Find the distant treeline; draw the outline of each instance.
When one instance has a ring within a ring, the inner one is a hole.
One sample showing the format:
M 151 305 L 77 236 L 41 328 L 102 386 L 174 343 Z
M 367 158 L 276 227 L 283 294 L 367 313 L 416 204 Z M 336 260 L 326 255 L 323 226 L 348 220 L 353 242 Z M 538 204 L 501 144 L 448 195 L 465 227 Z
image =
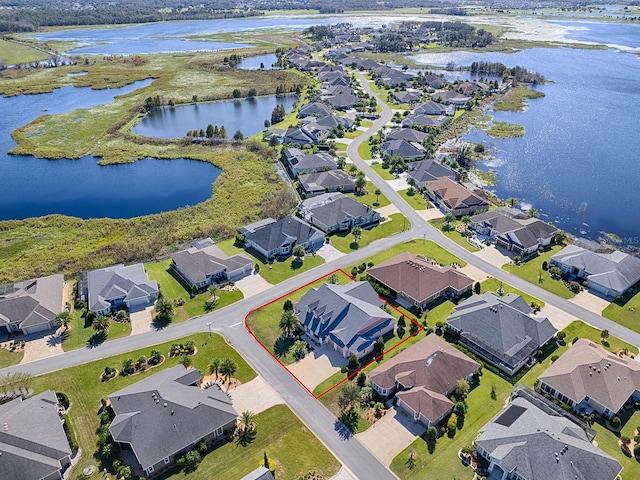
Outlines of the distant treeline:
M 504 75 L 505 71 L 509 70 L 511 76 L 519 82 L 534 84 L 544 83 L 546 80 L 544 76 L 540 74 L 519 66 L 511 67 L 507 67 L 503 64 L 498 62 L 484 62 L 474 62 L 471 64 L 469 69 L 471 73 L 479 75 L 488 75 L 500 77 Z

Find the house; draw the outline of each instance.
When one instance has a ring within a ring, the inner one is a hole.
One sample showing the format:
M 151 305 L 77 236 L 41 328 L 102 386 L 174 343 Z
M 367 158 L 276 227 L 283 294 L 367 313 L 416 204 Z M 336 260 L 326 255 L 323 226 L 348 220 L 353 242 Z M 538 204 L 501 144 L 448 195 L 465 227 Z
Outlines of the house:
M 475 91 L 479 90 L 483 92 L 488 90 L 488 86 L 482 83 L 469 82 L 468 81 L 462 82 L 453 86 L 456 91 L 462 94 L 467 96 L 472 95 Z
M 550 258 L 550 263 L 570 276 L 586 279 L 589 289 L 605 296 L 614 297 L 621 295 L 630 290 L 640 279 L 640 259 L 620 251 L 615 250 L 609 253 L 599 253 L 574 245 L 568 245 Z
M 400 103 L 411 104 L 419 102 L 421 98 L 421 95 L 419 91 L 399 91 L 392 94 L 395 99 Z
M 382 143 L 379 148 L 383 155 L 392 156 L 397 155 L 405 159 L 416 160 L 424 157 L 425 153 L 425 149 L 420 143 L 407 141 L 403 139 L 397 139 L 395 140 L 388 140 Z
M 303 246 L 306 251 L 317 250 L 324 244 L 325 236 L 321 231 L 296 217 L 289 216 L 277 221 L 261 226 L 250 234 L 245 228 L 238 231 L 245 237 L 245 247 L 253 248 L 267 259 L 279 256 L 287 256 L 291 254 L 295 245 L 299 244 Z
M 480 365 L 436 335 L 431 334 L 371 371 L 369 375 L 372 388 L 383 397 L 396 394 L 398 408 L 402 409 L 416 421 L 420 421 L 427 427 L 438 423 L 450 413 L 454 406 L 453 402 L 447 397 L 455 390 L 457 381 L 461 379 L 471 380 L 478 372 Z
M 489 208 L 489 204 L 485 199 L 470 191 L 455 181 L 450 178 L 445 176 L 433 181 L 428 182 L 424 185 L 427 193 L 436 206 L 445 213 L 451 213 L 455 216 L 469 215 Z
M 457 297 L 471 291 L 473 280 L 450 266 L 442 267 L 420 255 L 405 252 L 382 263 L 369 268 L 366 272 L 368 280 L 373 281 L 389 289 L 398 302 L 410 308 L 418 306 L 422 308 L 441 297 L 448 298 Z
M 274 480 L 274 476 L 272 474 L 269 469 L 263 466 L 261 466 L 256 469 L 240 479 L 241 480 Z
M 380 214 L 368 206 L 361 203 L 350 197 L 348 197 L 339 192 L 327 193 L 304 200 L 299 207 L 299 211 L 302 216 L 307 222 L 328 234 L 339 231 L 347 231 L 356 226 L 364 227 L 376 224 L 381 220 Z
M 425 74 L 422 78 L 421 83 L 422 83 L 432 88 L 437 89 L 441 89 L 446 85 L 447 81 L 443 76 L 431 74 Z M 420 79 L 420 77 L 417 78 Z
M 409 128 L 396 128 L 389 131 L 389 132 L 386 136 L 386 140 L 405 140 L 411 142 L 421 143 L 428 137 L 427 133 L 417 130 Z
M 326 139 L 329 134 L 329 130 L 313 122 L 311 122 L 301 127 L 291 127 L 287 129 L 283 137 L 283 143 L 297 144 L 301 146 L 306 145 L 312 145 L 320 143 Z
M 403 119 L 401 125 L 406 128 L 411 128 L 417 126 L 430 127 L 434 127 L 438 128 L 442 126 L 446 119 L 444 116 L 436 117 L 435 118 L 427 115 L 421 114 L 412 114 Z
M 222 283 L 228 281 L 235 281 L 251 273 L 254 262 L 243 253 L 231 256 L 226 255 L 209 237 L 205 239 L 195 242 L 189 248 L 177 252 L 172 255 L 171 267 L 185 280 L 186 284 L 201 289 L 214 283 Z
M 414 114 L 427 115 L 442 115 L 453 116 L 455 112 L 455 107 L 431 101 L 430 102 L 426 102 L 416 106 L 414 109 Z
M 287 162 L 294 177 L 299 175 L 337 169 L 337 164 L 331 155 L 325 152 L 321 152 L 313 154 L 308 154 L 297 148 L 285 148 L 283 151 L 283 155 Z
M 354 124 L 353 120 L 345 116 L 341 116 L 333 114 L 318 118 L 317 118 L 315 122 L 318 125 L 325 128 L 330 129 L 337 127 L 340 125 L 345 129 L 349 129 L 353 128 Z
M 538 350 L 552 339 L 557 331 L 547 318 L 538 318 L 530 315 L 531 308 L 520 295 L 510 294 L 501 297 L 490 291 L 481 295 L 475 295 L 460 303 L 454 307 L 454 312 L 447 320 L 447 327 L 459 335 L 459 342 L 467 348 L 509 375 L 513 375 L 528 362 L 533 360 Z
M 615 480 L 623 469 L 620 463 L 593 444 L 593 433 L 585 425 L 570 418 L 568 414 L 541 399 L 532 392 L 528 393 L 521 387 L 512 396 L 508 404 L 488 423 L 481 429 L 475 441 L 476 449 L 479 455 L 489 462 L 489 478 L 497 480 L 534 480 L 539 479 L 554 480 Z
M 131 465 L 135 472 L 143 472 L 147 476 L 153 476 L 171 467 L 179 455 L 194 448 L 201 442 L 210 444 L 224 439 L 227 434 L 235 428 L 237 415 L 227 394 L 215 386 L 203 391 L 198 384 L 202 377 L 197 369 L 177 365 L 149 376 L 108 396 L 111 407 L 116 415 L 109 428 L 113 440 L 126 452 L 130 452 L 135 459 L 135 463 Z
M 311 288 L 294 307 L 295 312 L 303 327 L 306 334 L 319 343 L 328 344 L 345 357 L 355 356 L 359 359 L 372 352 L 376 339 L 394 330 L 395 318 L 383 310 L 384 301 L 380 299 L 371 285 L 367 282 L 354 282 L 344 285 L 324 284 L 318 288 Z
M 106 315 L 118 308 L 124 306 L 131 310 L 144 308 L 154 303 L 158 293 L 157 281 L 149 279 L 142 263 L 126 266 L 120 264 L 96 270 L 82 272 L 79 277 L 78 294 L 81 299 L 87 302 L 88 309 L 98 315 Z
M 329 106 L 323 103 L 318 102 L 315 102 L 302 106 L 298 114 L 298 118 L 304 118 L 308 116 L 325 116 L 331 114 L 332 110 Z
M 640 363 L 628 357 L 621 358 L 587 339 L 579 339 L 539 377 L 538 390 L 550 395 L 579 413 L 589 414 L 594 411 L 608 418 L 620 412 L 626 403 L 640 400 Z
M 340 110 L 348 110 L 354 107 L 357 103 L 361 101 L 360 98 L 350 93 L 341 93 L 341 94 L 327 98 L 327 102 L 331 104 L 335 109 Z
M 0 405 L 0 455 L 0 476 L 4 479 L 45 480 L 62 480 L 64 471 L 69 467 L 72 453 L 63 425 L 63 421 L 58 412 L 58 401 L 54 392 L 50 390 L 25 399 L 20 397 Z
M 408 168 L 408 177 L 414 178 L 416 185 L 420 188 L 425 188 L 427 183 L 431 182 L 443 177 L 447 177 L 455 181 L 458 177 L 458 174 L 451 168 L 437 161 L 430 159 L 426 159 L 409 163 Z
M 509 207 L 500 207 L 494 210 L 475 215 L 471 219 L 470 228 L 480 234 L 489 236 L 496 244 L 510 251 L 514 251 L 521 255 L 525 255 L 535 252 L 540 248 L 550 245 L 558 229 L 552 225 L 535 218 L 528 218 L 522 211 Z
M 326 171 L 308 174 L 298 176 L 298 189 L 305 198 L 309 198 L 321 194 L 338 191 L 345 192 L 353 192 L 355 180 L 342 170 L 330 170 Z
M 56 316 L 65 309 L 64 294 L 64 279 L 63 275 L 58 274 L 0 286 L 0 334 L 18 332 L 29 334 L 51 329 L 57 326 Z
M 438 92 L 431 95 L 432 100 L 441 102 L 449 105 L 464 106 L 471 98 L 463 95 L 454 91 L 448 90 Z

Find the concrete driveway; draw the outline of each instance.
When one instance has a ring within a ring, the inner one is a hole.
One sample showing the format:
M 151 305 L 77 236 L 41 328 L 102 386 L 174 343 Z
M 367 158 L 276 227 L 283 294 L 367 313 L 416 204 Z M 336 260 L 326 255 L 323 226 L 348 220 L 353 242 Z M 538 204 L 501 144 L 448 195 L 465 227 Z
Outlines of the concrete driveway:
M 282 399 L 274 389 L 266 383 L 262 376 L 258 376 L 249 382 L 238 386 L 228 392 L 233 402 L 233 405 L 237 412 L 250 411 L 257 414 L 275 405 L 284 403 Z
M 490 275 L 476 267 L 468 263 L 467 265 L 457 270 L 462 273 L 463 273 L 472 279 L 477 282 L 481 282 L 491 277 Z
M 152 330 L 151 324 L 152 322 L 152 311 L 155 306 L 151 305 L 142 310 L 130 312 L 131 327 L 132 327 L 131 335 L 134 335 L 148 332 Z
M 407 183 L 406 178 L 398 178 L 391 180 L 390 180 L 385 181 L 396 191 L 405 190 L 409 188 L 409 184 Z
M 23 359 L 20 363 L 25 363 L 41 359 L 45 359 L 52 356 L 64 353 L 62 346 L 62 340 L 60 334 L 62 330 L 60 329 L 53 333 L 50 331 L 33 334 L 16 338 L 16 341 L 26 340 Z
M 380 215 L 388 219 L 390 215 L 397 213 L 401 213 L 399 209 L 393 204 L 391 204 L 384 207 L 382 207 L 375 209 Z
M 395 457 L 418 437 L 424 433 L 426 429 L 421 423 L 414 421 L 411 417 L 395 408 L 394 408 L 365 431 L 356 435 L 362 444 L 369 449 L 374 456 L 383 464 L 388 466 Z
M 556 329 L 561 330 L 563 329 L 576 319 L 576 317 L 550 304 L 546 304 L 538 313 L 533 315 L 535 317 L 542 318 L 546 317 Z
M 252 271 L 251 274 L 235 282 L 236 287 L 240 289 L 244 296 L 244 298 L 247 298 L 264 291 L 272 287 L 273 285 L 266 281 L 264 278 Z
M 495 245 L 488 245 L 478 251 L 473 253 L 474 255 L 499 268 L 508 263 L 512 260 L 508 255 L 497 249 Z
M 340 251 L 331 245 L 326 242 L 316 253 L 323 258 L 326 262 L 330 262 L 339 258 L 347 254 Z
M 437 208 L 431 205 L 430 205 L 428 209 L 416 211 L 425 221 L 427 221 L 444 217 L 444 214 Z
M 573 298 L 568 300 L 597 314 L 601 314 L 604 309 L 610 304 L 610 301 L 586 290 L 584 290 L 579 293 Z
M 302 383 L 310 390 L 313 390 L 316 386 L 329 377 L 340 370 L 341 366 L 346 365 L 347 360 L 329 346 L 325 344 L 320 347 L 315 347 L 314 351 L 309 353 L 303 360 L 287 366 L 288 370 Z

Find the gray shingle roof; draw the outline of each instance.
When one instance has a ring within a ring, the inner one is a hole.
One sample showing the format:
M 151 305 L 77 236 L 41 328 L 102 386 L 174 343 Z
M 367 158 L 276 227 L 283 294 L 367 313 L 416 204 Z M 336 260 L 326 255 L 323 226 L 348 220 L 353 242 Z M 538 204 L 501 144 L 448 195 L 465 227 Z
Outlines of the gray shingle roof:
M 331 188 L 341 186 L 354 186 L 354 179 L 342 170 L 331 170 L 329 171 L 300 175 L 298 179 L 304 190 L 308 192 L 314 192 L 319 190 L 323 191 L 327 188 Z
M 298 117 L 303 117 L 311 115 L 317 116 L 318 115 L 329 115 L 331 112 L 331 107 L 325 104 L 318 102 L 314 102 L 301 107 Z
M 194 383 L 201 378 L 196 369 L 186 370 L 181 364 L 144 378 L 140 381 L 110 395 L 109 399 L 116 416 L 109 429 L 115 441 L 130 444 L 135 455 L 142 468 L 145 469 L 182 450 L 235 420 L 237 415 L 228 396 L 215 386 L 203 391 Z
M 521 476 L 528 480 L 544 479 L 551 480 L 614 480 L 622 468 L 617 461 L 592 444 L 583 430 L 566 418 L 542 410 L 522 397 L 516 397 L 489 423 L 482 428 L 475 442 L 481 448 L 488 452 L 494 460 L 498 460 L 510 471 L 514 470 Z
M 214 243 L 200 248 L 193 247 L 177 252 L 172 255 L 172 260 L 176 265 L 188 278 L 192 283 L 200 283 L 221 272 L 232 272 L 237 269 L 242 268 L 253 263 L 244 253 L 240 253 L 231 257 L 224 254 Z
M 12 324 L 24 328 L 45 324 L 53 325 L 56 315 L 63 310 L 63 301 L 64 279 L 63 275 L 52 275 L 50 276 L 18 282 L 13 284 L 0 286 L 0 326 Z
M 327 170 L 333 170 L 337 169 L 337 164 L 331 155 L 324 152 L 312 154 L 306 154 L 297 157 L 293 157 L 290 161 L 292 168 L 298 170 L 306 170 L 313 169 L 318 170 L 322 169 Z
M 426 159 L 421 161 L 411 162 L 408 166 L 408 175 L 414 178 L 420 186 L 424 186 L 428 182 L 434 181 L 442 177 L 448 177 L 454 180 L 457 180 L 457 173 L 447 166 L 437 161 L 430 159 Z
M 329 98 L 328 97 L 327 101 L 336 108 L 350 108 L 360 101 L 358 97 L 352 94 L 348 93 L 343 93 Z
M 403 139 L 395 139 L 383 142 L 380 146 L 380 150 L 385 154 L 392 155 L 398 155 L 404 158 L 415 158 L 424 156 L 425 150 L 419 143 L 409 142 Z
M 274 478 L 269 470 L 263 466 L 256 469 L 240 479 L 241 480 L 273 480 Z
M 530 308 L 521 296 L 510 294 L 500 297 L 490 291 L 482 295 L 475 295 L 457 305 L 454 312 L 447 320 L 447 324 L 460 333 L 462 339 L 480 347 L 498 360 L 512 369 L 553 337 L 557 331 L 547 318 L 536 318 L 529 315 Z
M 100 269 L 89 271 L 86 274 L 86 295 L 89 309 L 93 311 L 101 311 L 111 306 L 111 302 L 115 299 L 123 297 L 125 302 L 148 295 L 157 295 L 158 288 L 156 280 L 150 281 L 142 263 L 125 266 L 120 264 Z
M 535 218 L 528 218 L 521 212 L 515 209 L 507 207 L 502 207 L 497 209 L 473 216 L 471 219 L 472 223 L 490 225 L 492 229 L 506 241 L 510 243 L 514 243 L 526 249 L 530 248 L 539 244 L 542 240 L 550 238 L 558 229 L 554 226 Z
M 18 398 L 0 406 L 0 477 L 8 479 L 38 480 L 53 474 L 62 468 L 61 461 L 72 454 L 57 409 L 57 400 L 54 392 L 47 391 L 25 400 Z
M 441 115 L 450 110 L 451 107 L 448 107 L 442 104 L 436 102 L 430 101 L 432 102 L 426 102 L 416 106 L 414 109 L 414 114 L 437 115 Z
M 330 226 L 337 225 L 349 219 L 361 219 L 362 223 L 372 211 L 370 207 L 359 202 L 338 192 L 320 195 L 303 201 L 300 207 L 306 218 L 316 225 L 323 225 Z
M 247 234 L 245 238 L 250 240 L 258 245 L 266 251 L 270 251 L 275 249 L 282 245 L 287 238 L 294 238 L 298 244 L 305 244 L 315 235 L 324 235 L 321 231 L 298 218 L 292 216 L 288 216 L 280 220 L 269 224 L 257 230 L 253 233 Z
M 414 114 L 406 117 L 402 122 L 402 127 L 410 127 L 414 125 L 419 125 L 440 127 L 444 122 L 446 120 L 445 117 L 431 117 L 427 115 L 421 114 Z
M 428 135 L 427 133 L 417 130 L 409 128 L 395 128 L 390 131 L 386 136 L 386 140 L 394 140 L 401 139 L 406 140 L 411 142 L 415 142 L 422 143 Z

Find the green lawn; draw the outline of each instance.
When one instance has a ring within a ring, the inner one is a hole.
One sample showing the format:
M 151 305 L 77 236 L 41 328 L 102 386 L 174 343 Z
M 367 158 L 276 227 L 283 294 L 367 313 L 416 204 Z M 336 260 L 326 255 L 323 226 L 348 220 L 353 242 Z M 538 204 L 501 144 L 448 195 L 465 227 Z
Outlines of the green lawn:
M 316 267 L 324 263 L 324 259 L 318 255 L 307 255 L 302 262 L 295 261 L 292 256 L 282 260 L 276 260 L 270 266 L 261 255 L 251 249 L 247 250 L 242 249 L 235 245 L 235 239 L 232 238 L 216 244 L 228 255 L 233 255 L 237 253 L 243 252 L 257 264 L 261 267 L 259 273 L 268 283 L 275 284 L 281 282 L 301 273 Z
M 9 350 L 4 348 L 0 348 L 0 368 L 4 368 L 18 364 L 22 361 L 24 355 L 24 351 L 22 350 L 12 352 Z
M 556 280 L 552 279 L 548 271 L 542 270 L 542 263 L 545 261 L 549 262 L 550 257 L 562 249 L 565 245 L 555 245 L 531 259 L 518 265 L 506 265 L 502 267 L 505 270 L 561 297 L 567 299 L 572 298 L 576 295 L 565 287 L 562 280 Z M 543 276 L 540 282 L 539 275 Z
M 348 145 L 345 143 L 338 142 L 334 142 L 334 143 L 336 150 L 337 151 L 341 151 L 346 152 Z
M 73 317 L 70 328 L 63 339 L 62 346 L 65 351 L 81 348 L 86 348 L 89 344 L 90 340 L 100 343 L 119 338 L 131 335 L 131 324 L 128 322 L 116 322 L 112 321 L 109 327 L 107 336 L 103 339 L 96 337 L 96 333 L 91 324 L 86 324 L 84 319 L 77 311 L 72 313 Z
M 430 241 L 415 239 L 404 243 L 394 246 L 367 259 L 365 263 L 372 262 L 377 265 L 402 253 L 406 252 L 414 254 L 420 254 L 427 258 L 431 258 L 443 265 L 457 264 L 461 266 L 466 266 L 465 262 L 447 251 L 435 243 Z
M 23 44 L 0 39 L 0 61 L 4 62 L 7 65 L 12 65 L 20 63 L 26 63 L 47 59 L 47 54 L 29 46 Z
M 339 250 L 345 253 L 349 253 L 354 250 L 368 245 L 372 242 L 379 239 L 387 237 L 395 233 L 411 228 L 411 225 L 401 213 L 391 214 L 388 220 L 372 228 L 362 229 L 362 234 L 359 241 L 355 244 L 353 235 L 349 232 L 340 232 L 329 237 L 331 244 Z
M 100 399 L 151 374 L 179 363 L 179 357 L 167 357 L 171 343 L 183 343 L 191 338 L 197 346 L 197 353 L 191 357 L 194 367 L 204 372 L 212 358 L 232 358 L 236 363 L 238 369 L 234 377 L 244 384 L 254 378 L 256 374 L 236 351 L 226 343 L 223 337 L 215 334 L 210 337 L 207 333 L 201 333 L 178 340 L 77 366 L 34 378 L 32 386 L 36 394 L 48 389 L 65 392 L 73 404 L 68 415 L 83 454 L 75 470 L 78 475 L 71 478 L 80 478 L 82 470 L 89 465 L 96 462 L 92 455 L 96 446 L 96 431 L 99 425 L 98 410 L 100 406 Z M 106 382 L 100 382 L 100 376 L 106 365 L 120 369 L 124 360 L 128 358 L 137 359 L 141 354 L 149 357 L 152 349 L 158 349 L 166 356 L 165 361 L 159 366 L 150 369 L 145 373 L 124 377 L 119 375 Z M 97 479 L 103 478 L 99 468 L 91 477 L 82 477 Z
M 212 296 L 208 291 L 191 298 L 189 286 L 169 267 L 172 259 L 167 259 L 160 262 L 146 263 L 145 267 L 149 275 L 149 279 L 154 279 L 158 282 L 160 289 L 166 298 L 173 300 L 180 298 L 185 300 L 184 305 L 174 307 L 175 313 L 171 319 L 171 323 L 178 323 L 206 312 L 205 307 L 205 303 Z M 219 289 L 216 293 L 220 300 L 214 309 L 219 309 L 244 298 L 242 292 L 238 289 L 231 291 L 227 291 Z
M 365 120 L 361 120 L 361 122 L 360 126 L 368 129 L 369 128 L 373 126 L 373 122 L 371 121 Z
M 233 442 L 225 444 L 207 455 L 194 473 L 187 475 L 191 479 L 237 480 L 263 464 L 264 452 L 276 463 L 276 478 L 295 480 L 312 470 L 320 471 L 324 478 L 329 478 L 337 473 L 341 465 L 330 452 L 296 416 L 286 405 L 276 405 L 256 416 L 257 434 L 255 441 L 245 447 L 237 446 Z M 185 478 L 185 473 L 177 472 L 159 478 L 176 480 Z
M 574 321 L 564 329 L 566 336 L 566 341 L 571 342 L 574 337 L 589 339 L 595 343 L 600 345 L 614 353 L 616 353 L 623 349 L 628 349 L 631 353 L 636 354 L 639 352 L 638 347 L 630 344 L 611 335 L 607 340 L 609 345 L 602 344 L 600 335 L 601 331 L 581 321 L 577 320 Z
M 467 241 L 466 237 L 463 237 L 457 230 L 456 232 L 456 227 L 462 223 L 458 220 L 451 222 L 451 226 L 447 231 L 443 228 L 445 223 L 444 218 L 438 218 L 436 219 L 429 220 L 430 224 L 441 231 L 444 235 L 456 243 L 468 250 L 472 252 L 480 251 L 478 250 L 480 249 L 472 245 Z
M 349 139 L 354 139 L 364 133 L 364 131 L 362 130 L 357 129 L 353 131 L 346 131 L 344 134 L 344 138 Z
M 389 168 L 383 168 L 382 163 L 371 164 L 372 169 L 378 173 L 383 180 L 393 180 L 397 177 L 393 174 L 389 171 Z
M 528 304 L 534 302 L 538 304 L 542 307 L 544 307 L 545 303 L 538 299 L 525 293 L 520 290 L 515 288 L 508 284 L 501 282 L 494 278 L 490 278 L 481 282 L 481 292 L 484 293 L 489 291 L 496 292 L 501 287 L 505 294 L 511 293 L 516 294 L 521 296 L 525 299 Z
M 372 159 L 371 147 L 367 140 L 358 147 L 358 152 L 360 156 L 363 160 L 368 160 Z
M 632 293 L 629 294 L 622 297 L 622 298 L 611 303 L 602 311 L 602 315 L 624 326 L 637 332 L 640 332 L 640 293 Z
M 371 181 L 367 181 L 364 194 L 352 192 L 344 194 L 357 200 L 361 203 L 377 208 L 386 206 L 390 204 L 390 201 L 383 194 L 377 195 L 375 194 L 377 187 Z
M 427 207 L 427 203 L 423 195 L 416 191 L 407 189 L 396 192 L 415 210 L 425 210 Z M 413 193 L 409 194 L 410 190 Z

